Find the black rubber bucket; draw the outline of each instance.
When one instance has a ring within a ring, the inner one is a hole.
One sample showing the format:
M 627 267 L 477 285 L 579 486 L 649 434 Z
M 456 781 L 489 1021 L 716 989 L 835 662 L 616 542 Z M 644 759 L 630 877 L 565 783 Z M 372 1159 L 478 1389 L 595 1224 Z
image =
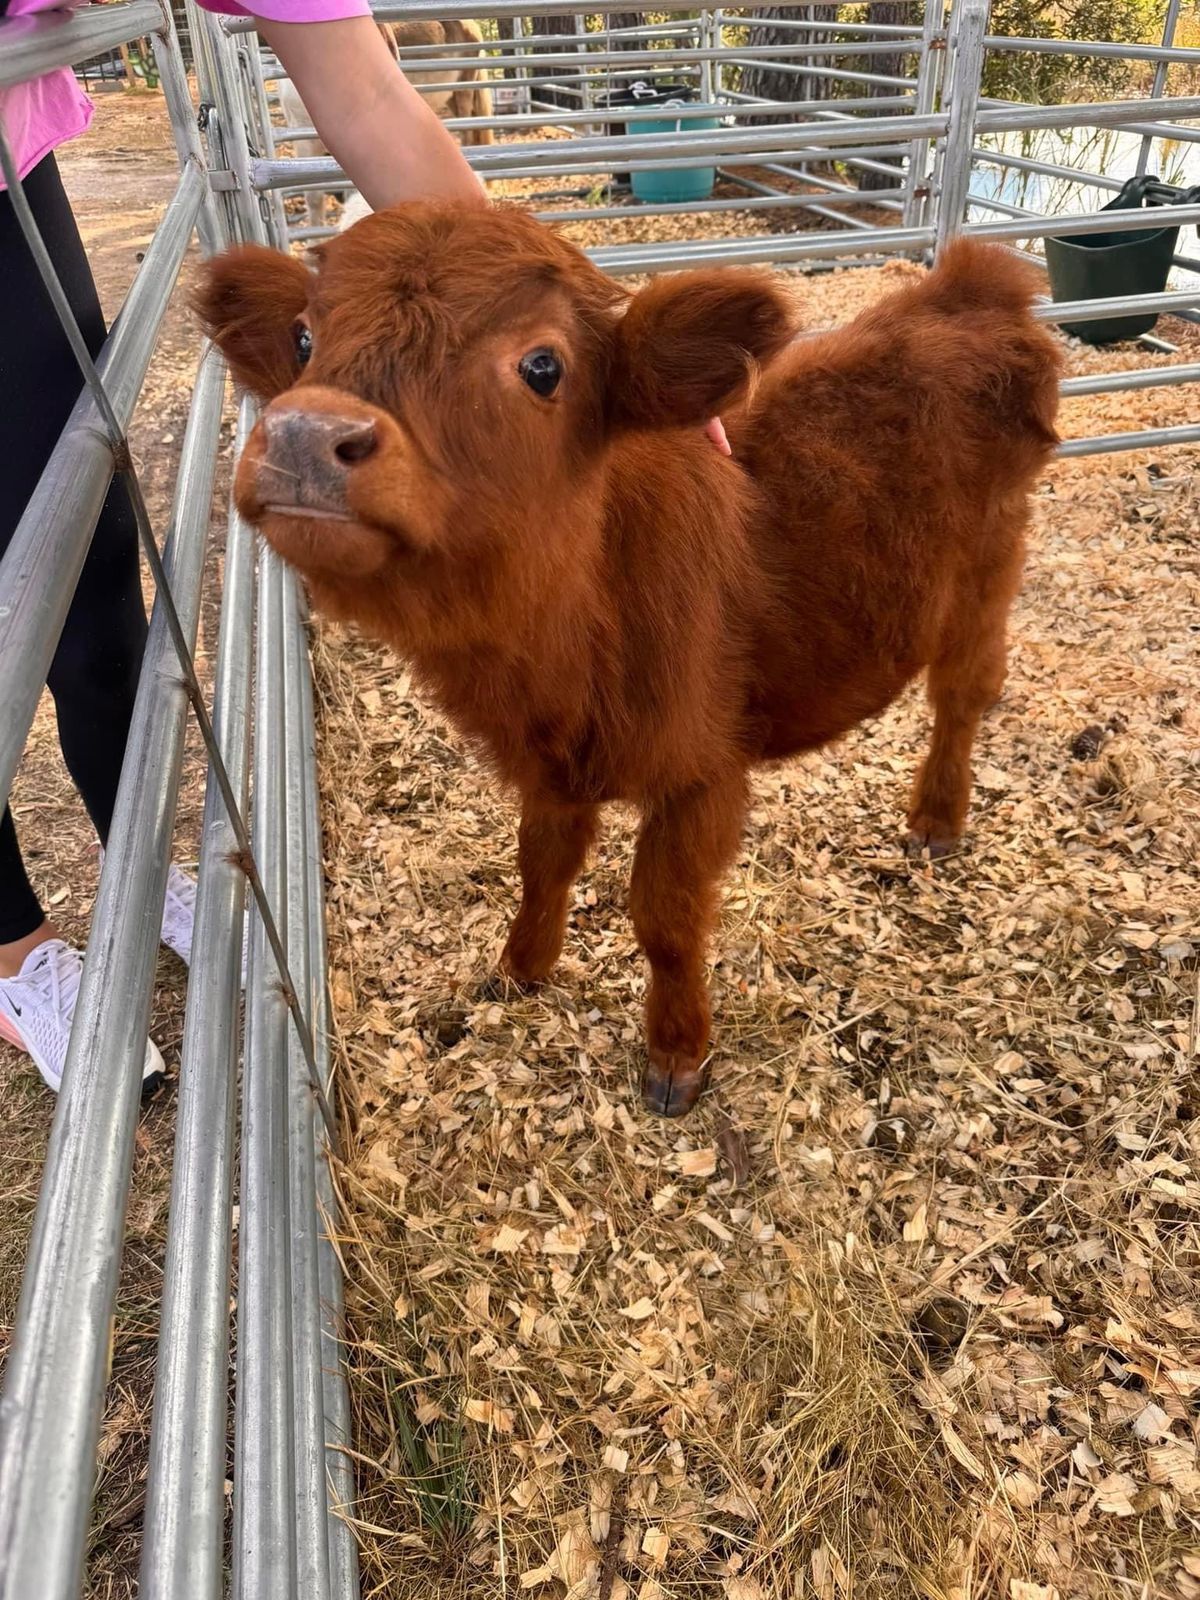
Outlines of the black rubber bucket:
M 631 108 L 644 112 L 669 103 L 693 102 L 698 98 L 696 88 L 691 84 L 659 78 L 637 80 L 626 87 L 597 97 L 596 105 L 604 110 Z M 624 136 L 628 130 L 626 124 L 611 123 L 607 131 L 614 136 Z M 614 184 L 630 186 L 631 173 L 613 173 Z
M 1057 303 L 1164 292 L 1178 241 L 1180 227 L 1168 225 L 1130 232 L 1106 232 L 1045 239 L 1045 250 L 1053 300 Z M 1126 210 L 1194 203 L 1200 191 L 1167 185 L 1150 176 L 1131 178 L 1104 210 Z M 1144 313 L 1124 318 L 1104 319 L 1062 325 L 1064 332 L 1096 346 L 1137 338 L 1153 329 L 1158 319 L 1157 313 Z

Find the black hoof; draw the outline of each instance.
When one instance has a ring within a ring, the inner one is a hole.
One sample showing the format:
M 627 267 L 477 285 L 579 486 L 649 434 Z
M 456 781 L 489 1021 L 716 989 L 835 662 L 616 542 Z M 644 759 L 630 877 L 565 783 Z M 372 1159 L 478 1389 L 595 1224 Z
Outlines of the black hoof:
M 534 994 L 542 985 L 538 982 L 518 980 L 502 972 L 496 972 L 481 983 L 474 992 L 474 999 L 480 1003 L 504 1002 L 518 996 Z
M 904 836 L 903 844 L 904 852 L 909 859 L 914 860 L 928 859 L 932 861 L 944 859 L 956 853 L 960 842 L 953 838 L 932 836 L 925 833 L 910 832 Z
M 642 1099 L 646 1109 L 657 1115 L 670 1118 L 680 1117 L 692 1109 L 702 1094 L 705 1084 L 704 1063 L 692 1056 L 651 1049 L 650 1059 L 642 1078 Z

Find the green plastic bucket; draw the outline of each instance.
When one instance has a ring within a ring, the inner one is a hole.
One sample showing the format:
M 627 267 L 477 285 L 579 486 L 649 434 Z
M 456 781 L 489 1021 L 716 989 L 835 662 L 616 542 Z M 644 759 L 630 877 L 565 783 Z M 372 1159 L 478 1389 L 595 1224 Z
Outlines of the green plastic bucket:
M 1169 225 L 1131 232 L 1107 232 L 1045 239 L 1045 250 L 1053 300 L 1057 303 L 1164 292 L 1180 229 Z M 1157 313 L 1143 313 L 1121 318 L 1100 319 L 1062 325 L 1064 332 L 1093 345 L 1104 345 L 1136 338 L 1152 330 L 1157 321 Z M 1124 210 L 1181 203 L 1192 203 L 1196 190 L 1180 190 L 1148 176 L 1131 179 L 1104 210 Z
M 716 167 L 674 168 L 634 171 L 631 175 L 631 186 L 634 196 L 643 202 L 664 203 L 683 203 L 700 201 L 711 197 L 716 181 Z M 626 126 L 630 135 L 678 132 L 682 129 L 712 131 L 719 127 L 719 118 L 681 119 L 663 118 L 631 120 Z

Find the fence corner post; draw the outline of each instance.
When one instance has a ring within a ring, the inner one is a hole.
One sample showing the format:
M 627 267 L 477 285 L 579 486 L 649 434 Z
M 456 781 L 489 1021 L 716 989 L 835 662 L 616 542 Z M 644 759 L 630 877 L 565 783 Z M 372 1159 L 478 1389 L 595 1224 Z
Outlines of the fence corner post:
M 951 47 L 953 52 L 949 75 L 950 99 L 948 127 L 940 167 L 940 181 L 935 199 L 936 255 L 940 255 L 945 246 L 961 231 L 965 221 L 968 202 L 975 123 L 979 105 L 990 0 L 961 0 L 951 13 Z

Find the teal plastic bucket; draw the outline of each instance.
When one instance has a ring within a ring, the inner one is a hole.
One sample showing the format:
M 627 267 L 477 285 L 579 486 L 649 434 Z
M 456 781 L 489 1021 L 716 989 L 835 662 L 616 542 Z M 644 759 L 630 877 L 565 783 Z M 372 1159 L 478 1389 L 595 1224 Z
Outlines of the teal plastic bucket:
M 634 171 L 631 175 L 631 186 L 634 196 L 643 202 L 664 203 L 685 203 L 705 200 L 712 195 L 716 179 L 716 167 L 675 168 Z M 626 125 L 626 132 L 631 135 L 678 132 L 682 129 L 712 131 L 719 128 L 719 118 L 679 119 L 631 119 Z

